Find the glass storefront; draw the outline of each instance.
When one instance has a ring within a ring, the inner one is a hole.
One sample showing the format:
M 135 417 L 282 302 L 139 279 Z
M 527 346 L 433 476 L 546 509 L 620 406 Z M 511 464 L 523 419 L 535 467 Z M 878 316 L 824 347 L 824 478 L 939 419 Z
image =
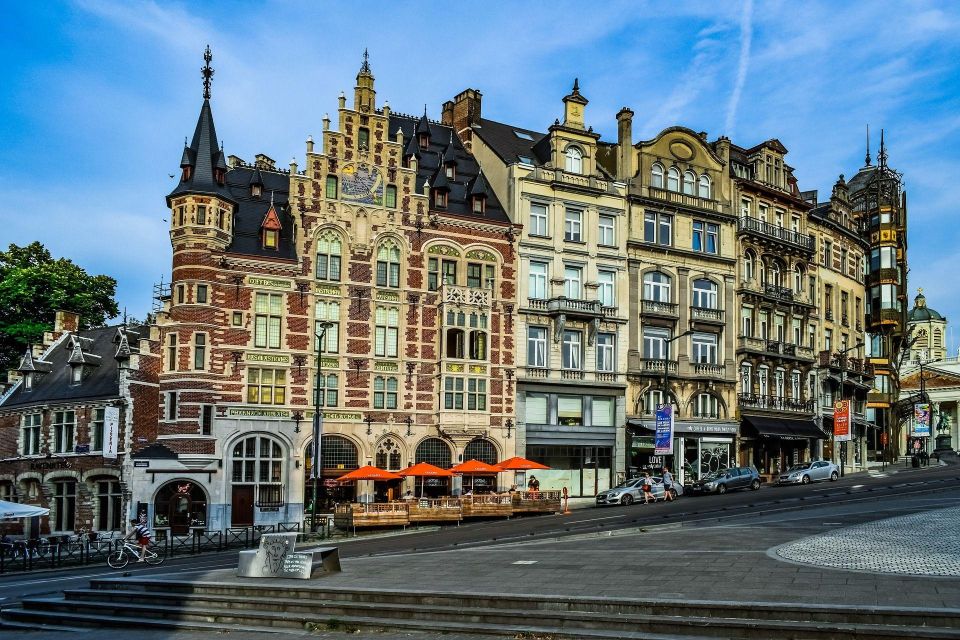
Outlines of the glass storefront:
M 600 491 L 611 488 L 613 479 L 612 469 L 613 447 L 538 445 L 528 445 L 526 458 L 547 465 L 550 469 L 531 472 L 540 482 L 540 490 L 559 490 L 566 487 L 571 496 L 593 496 Z

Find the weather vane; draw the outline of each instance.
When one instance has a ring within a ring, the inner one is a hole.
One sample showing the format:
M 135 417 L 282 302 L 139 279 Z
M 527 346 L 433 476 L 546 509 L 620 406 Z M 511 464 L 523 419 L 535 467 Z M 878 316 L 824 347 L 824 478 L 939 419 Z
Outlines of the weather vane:
M 211 84 L 214 71 L 212 67 L 211 69 L 210 63 L 213 57 L 209 45 L 207 45 L 204 54 L 205 66 L 200 70 L 204 79 L 203 82 L 204 90 L 203 95 L 204 99 L 210 99 L 211 95 Z

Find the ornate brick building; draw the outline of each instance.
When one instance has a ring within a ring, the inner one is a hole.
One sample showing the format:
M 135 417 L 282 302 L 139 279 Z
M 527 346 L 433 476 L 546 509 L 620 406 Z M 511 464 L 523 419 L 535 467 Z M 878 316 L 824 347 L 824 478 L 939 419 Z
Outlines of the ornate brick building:
M 53 331 L 45 334 L 43 342 L 26 351 L 17 370 L 11 372 L 10 379 L 16 382 L 0 397 L 0 499 L 49 507 L 50 515 L 25 524 L 25 535 L 73 533 L 80 530 L 104 532 L 125 530 L 125 514 L 132 512 L 130 480 L 132 468 L 129 452 L 147 439 L 156 423 L 157 359 L 152 354 L 144 327 L 120 325 L 80 331 L 78 315 L 62 311 L 56 313 Z
M 225 154 L 218 144 L 211 109 L 208 49 L 203 106 L 191 144 L 183 149 L 181 182 L 168 197 L 174 254 L 171 286 L 157 317 L 162 411 L 156 440 L 137 454 L 137 492 L 158 528 L 221 527 L 298 520 L 310 501 L 308 477 L 312 468 L 311 423 L 315 404 L 323 411 L 321 474 L 326 481 L 369 462 L 393 470 L 424 460 L 445 467 L 464 458 L 499 459 L 513 455 L 515 230 L 486 179 L 451 128 L 426 118 L 393 114 L 387 104 L 377 108 L 373 74 L 364 55 L 351 106 L 340 95 L 335 129 L 326 115 L 319 149 L 308 137 L 303 171 L 293 162 L 282 171 L 264 154 L 249 163 Z M 356 498 L 352 487 L 328 487 L 341 498 Z M 380 495 L 398 494 L 400 485 L 372 487 Z M 427 486 L 426 492 L 456 489 Z

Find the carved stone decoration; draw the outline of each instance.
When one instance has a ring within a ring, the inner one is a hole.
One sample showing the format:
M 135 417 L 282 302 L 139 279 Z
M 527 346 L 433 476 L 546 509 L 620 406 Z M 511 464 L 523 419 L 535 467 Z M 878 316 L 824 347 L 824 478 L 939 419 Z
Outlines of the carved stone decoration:
M 554 328 L 554 343 L 560 343 L 564 332 L 566 319 L 564 314 L 560 314 L 555 321 Z
M 599 318 L 595 318 L 588 324 L 588 346 L 592 347 L 595 343 L 597 333 L 599 328 L 600 320 Z

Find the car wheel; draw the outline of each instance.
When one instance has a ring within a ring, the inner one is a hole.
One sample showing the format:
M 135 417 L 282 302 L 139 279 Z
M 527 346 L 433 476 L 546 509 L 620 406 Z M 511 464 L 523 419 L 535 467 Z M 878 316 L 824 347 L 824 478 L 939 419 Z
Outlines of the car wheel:
M 672 499 L 675 500 L 677 499 L 678 493 L 676 490 L 677 489 L 671 489 L 670 492 Z
M 724 484 L 720 484 L 717 488 L 717 493 L 722 495 L 726 493 L 727 489 L 726 485 Z
M 753 490 L 759 490 L 761 483 L 759 479 L 754 479 L 749 487 Z
M 629 494 L 625 494 L 621 499 L 621 504 L 628 506 L 632 504 L 634 501 L 633 496 Z
M 809 475 L 804 475 L 802 478 L 802 484 L 809 484 L 811 481 Z
M 837 481 L 839 476 L 838 477 L 838 473 L 835 471 L 834 470 L 831 474 L 830 479 L 832 481 Z

